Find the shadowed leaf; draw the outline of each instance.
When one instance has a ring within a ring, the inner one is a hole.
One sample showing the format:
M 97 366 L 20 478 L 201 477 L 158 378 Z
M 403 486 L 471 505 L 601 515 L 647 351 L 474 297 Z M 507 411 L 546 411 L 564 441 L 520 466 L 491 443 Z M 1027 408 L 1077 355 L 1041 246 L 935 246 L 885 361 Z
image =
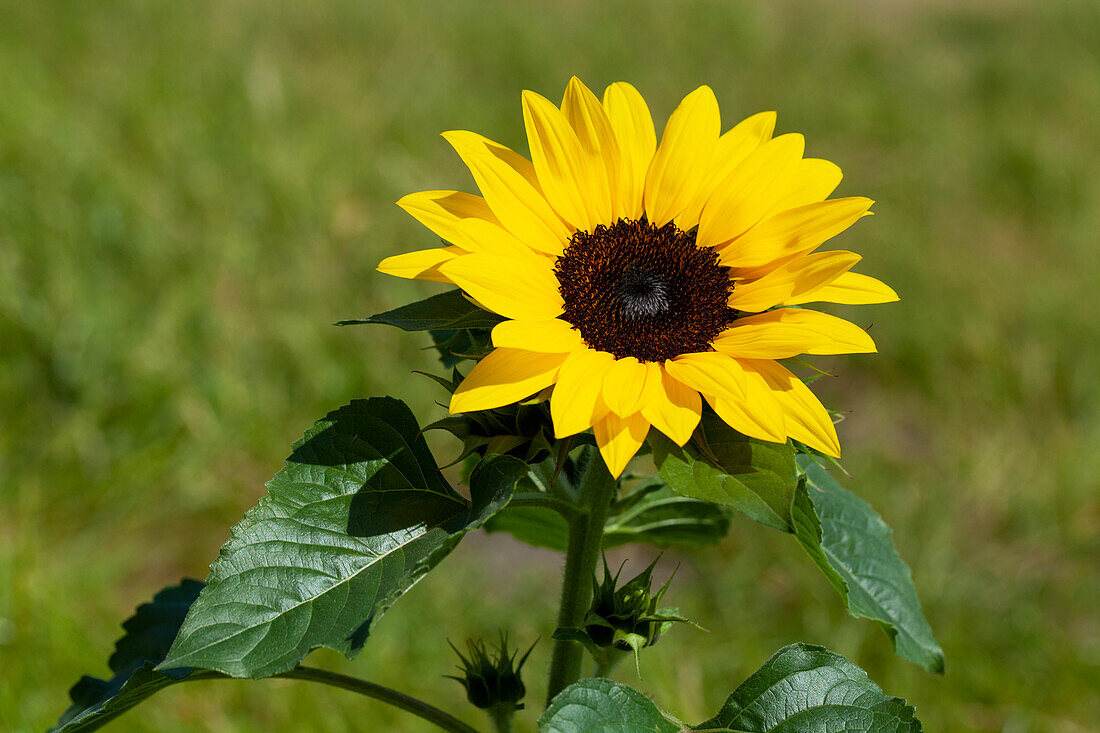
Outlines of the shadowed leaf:
M 180 585 L 167 587 L 156 594 L 151 602 L 140 605 L 134 615 L 123 624 L 126 634 L 116 642 L 115 651 L 110 658 L 109 666 L 114 675 L 108 680 L 85 676 L 70 690 L 72 704 L 50 733 L 72 733 L 96 730 L 163 688 L 186 679 L 192 679 L 204 672 L 187 668 L 158 672 L 153 669 L 164 657 L 176 636 L 188 609 L 198 596 L 203 584 L 197 580 L 184 579 Z
M 482 309 L 465 297 L 460 290 L 455 289 L 388 311 L 372 315 L 366 318 L 339 321 L 336 325 L 383 324 L 391 325 L 407 331 L 437 330 L 446 331 L 454 331 L 468 329 L 488 329 L 505 319 L 500 316 Z

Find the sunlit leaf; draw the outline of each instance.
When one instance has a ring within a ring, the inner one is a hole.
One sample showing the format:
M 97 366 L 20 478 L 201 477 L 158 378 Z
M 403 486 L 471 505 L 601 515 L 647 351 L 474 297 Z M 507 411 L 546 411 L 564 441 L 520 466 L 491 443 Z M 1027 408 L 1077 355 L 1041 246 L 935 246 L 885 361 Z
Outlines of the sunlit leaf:
M 351 402 L 315 424 L 296 445 L 285 466 L 268 484 L 269 494 L 236 525 L 211 570 L 207 585 L 193 606 L 161 668 L 196 667 L 220 671 L 235 677 L 266 677 L 294 668 L 311 649 L 324 646 L 354 657 L 383 612 L 456 546 L 459 539 L 505 505 L 526 465 L 505 456 L 481 463 L 470 476 L 471 503 L 455 492 L 442 477 L 412 415 L 404 403 L 387 397 Z
M 893 542 L 891 530 L 869 504 L 839 485 L 826 470 L 806 456 L 799 456 L 799 462 L 806 472 L 806 483 L 799 488 L 792 510 L 794 529 L 797 539 L 843 597 L 852 615 L 878 621 L 892 640 L 898 655 L 937 673 L 944 671 L 944 656 L 923 613 L 909 569 L 899 556 Z
M 920 733 L 922 729 L 913 709 L 902 699 L 886 696 L 864 671 L 838 655 L 820 647 L 794 643 L 782 649 L 735 690 L 715 717 L 693 728 L 698 731 L 735 733 Z
M 568 687 L 557 695 L 539 719 L 538 724 L 539 733 L 676 733 L 682 728 L 664 716 L 658 707 L 642 693 L 629 687 L 604 678 L 591 678 L 582 680 Z
M 768 442 L 748 437 L 734 430 L 710 411 L 704 411 L 704 415 L 691 441 L 682 448 L 657 431 L 650 431 L 649 441 L 660 476 L 675 491 L 685 496 L 732 508 L 745 514 L 756 521 L 782 531 L 791 531 L 790 509 L 797 483 L 794 451 L 792 445 Z

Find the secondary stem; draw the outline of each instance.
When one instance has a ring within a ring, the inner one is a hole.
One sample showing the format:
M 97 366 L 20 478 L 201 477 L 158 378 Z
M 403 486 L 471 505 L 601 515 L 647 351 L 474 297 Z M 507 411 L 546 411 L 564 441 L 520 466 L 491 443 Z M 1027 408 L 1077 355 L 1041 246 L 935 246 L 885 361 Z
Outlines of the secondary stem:
M 386 687 L 373 683 L 320 669 L 308 667 L 300 667 L 276 676 L 278 677 L 314 681 L 358 693 L 382 701 L 418 716 L 445 730 L 455 733 L 478 733 L 477 730 L 447 713 L 425 702 Z
M 600 553 L 603 531 L 612 497 L 617 483 L 608 471 L 601 457 L 597 453 L 592 456 L 582 480 L 579 492 L 583 513 L 569 519 L 569 531 L 558 621 L 558 627 L 576 628 L 581 624 L 591 598 L 591 579 Z M 583 660 L 583 648 L 579 643 L 566 640 L 555 640 L 553 649 L 548 688 L 547 704 L 568 685 L 579 679 Z
M 496 733 L 513 733 L 513 719 L 515 712 L 515 706 L 509 703 L 505 703 L 490 707 L 487 711 L 492 722 Z

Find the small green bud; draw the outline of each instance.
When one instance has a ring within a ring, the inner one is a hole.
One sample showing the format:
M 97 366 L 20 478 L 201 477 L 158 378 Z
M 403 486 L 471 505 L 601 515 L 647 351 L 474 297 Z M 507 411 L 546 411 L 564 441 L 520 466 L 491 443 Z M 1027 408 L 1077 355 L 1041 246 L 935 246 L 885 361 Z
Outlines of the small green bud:
M 608 666 L 608 661 L 618 658 L 614 651 L 634 653 L 636 663 L 639 650 L 653 645 L 674 622 L 693 623 L 676 614 L 676 609 L 657 607 L 672 581 L 671 577 L 656 593 L 651 590 L 652 573 L 657 561 L 650 564 L 642 573 L 619 586 L 618 580 L 623 567 L 612 577 L 605 557 L 602 581 L 593 576 L 593 601 L 580 629 L 559 628 L 555 633 L 555 638 L 575 640 L 581 642 L 602 666 Z
M 470 703 L 481 709 L 487 709 L 502 705 L 511 710 L 518 710 L 524 707 L 518 702 L 525 696 L 526 690 L 521 678 L 520 671 L 534 647 L 534 642 L 516 664 L 517 651 L 509 653 L 507 637 L 502 631 L 499 644 L 491 652 L 481 640 L 467 639 L 467 658 L 454 645 L 449 643 L 461 660 L 459 667 L 464 676 L 447 676 L 463 685 Z

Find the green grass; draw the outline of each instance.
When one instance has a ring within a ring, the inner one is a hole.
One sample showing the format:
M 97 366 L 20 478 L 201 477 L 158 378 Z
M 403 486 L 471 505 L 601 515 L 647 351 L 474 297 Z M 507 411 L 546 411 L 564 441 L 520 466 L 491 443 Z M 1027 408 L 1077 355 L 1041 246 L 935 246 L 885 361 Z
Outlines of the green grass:
M 1091 3 L 743 3 L 695 0 L 541 4 L 494 2 L 70 3 L 0 1 L 0 500 L 0 728 L 42 731 L 65 708 L 67 688 L 84 672 L 101 676 L 120 621 L 162 585 L 204 574 L 232 523 L 259 497 L 293 441 L 316 418 L 353 397 L 392 393 L 429 418 L 439 393 L 410 370 L 432 366 L 422 338 L 380 328 L 334 329 L 333 320 L 372 313 L 434 290 L 374 273 L 384 255 L 432 245 L 432 237 L 391 203 L 406 192 L 473 185 L 437 132 L 469 128 L 524 149 L 518 92 L 527 87 L 555 98 L 574 72 L 594 88 L 622 78 L 636 83 L 662 121 L 681 96 L 702 82 L 713 86 L 729 123 L 760 109 L 778 109 L 780 130 L 806 133 L 809 154 L 837 160 L 847 174 L 840 193 L 875 197 L 877 215 L 843 236 L 844 245 L 865 255 L 861 269 L 897 286 L 901 303 L 842 311 L 872 328 L 882 354 L 821 361 L 840 377 L 815 384 L 830 405 L 850 410 L 840 430 L 853 487 L 890 521 L 947 657 L 947 676 L 933 677 L 892 655 L 882 631 L 844 615 L 837 597 L 789 539 L 743 520 L 715 551 L 665 554 L 663 572 L 684 563 L 669 597 L 714 633 L 678 629 L 643 658 L 641 682 L 626 668 L 619 674 L 691 721 L 710 716 L 731 689 L 780 645 L 798 640 L 827 644 L 867 668 L 882 687 L 915 703 L 928 731 L 1086 731 L 1100 719 L 1100 538 L 1100 321 L 1096 313 L 1100 219 L 1100 13 Z M 353 664 L 325 651 L 310 659 L 452 706 L 462 699 L 445 642 L 507 626 L 520 641 L 544 637 L 528 665 L 532 708 L 543 693 L 559 558 L 497 536 L 477 536 L 397 605 Z M 295 682 L 181 685 L 119 720 L 114 731 L 425 730 L 417 721 L 379 705 Z M 644 560 L 644 550 L 630 548 L 614 556 Z

